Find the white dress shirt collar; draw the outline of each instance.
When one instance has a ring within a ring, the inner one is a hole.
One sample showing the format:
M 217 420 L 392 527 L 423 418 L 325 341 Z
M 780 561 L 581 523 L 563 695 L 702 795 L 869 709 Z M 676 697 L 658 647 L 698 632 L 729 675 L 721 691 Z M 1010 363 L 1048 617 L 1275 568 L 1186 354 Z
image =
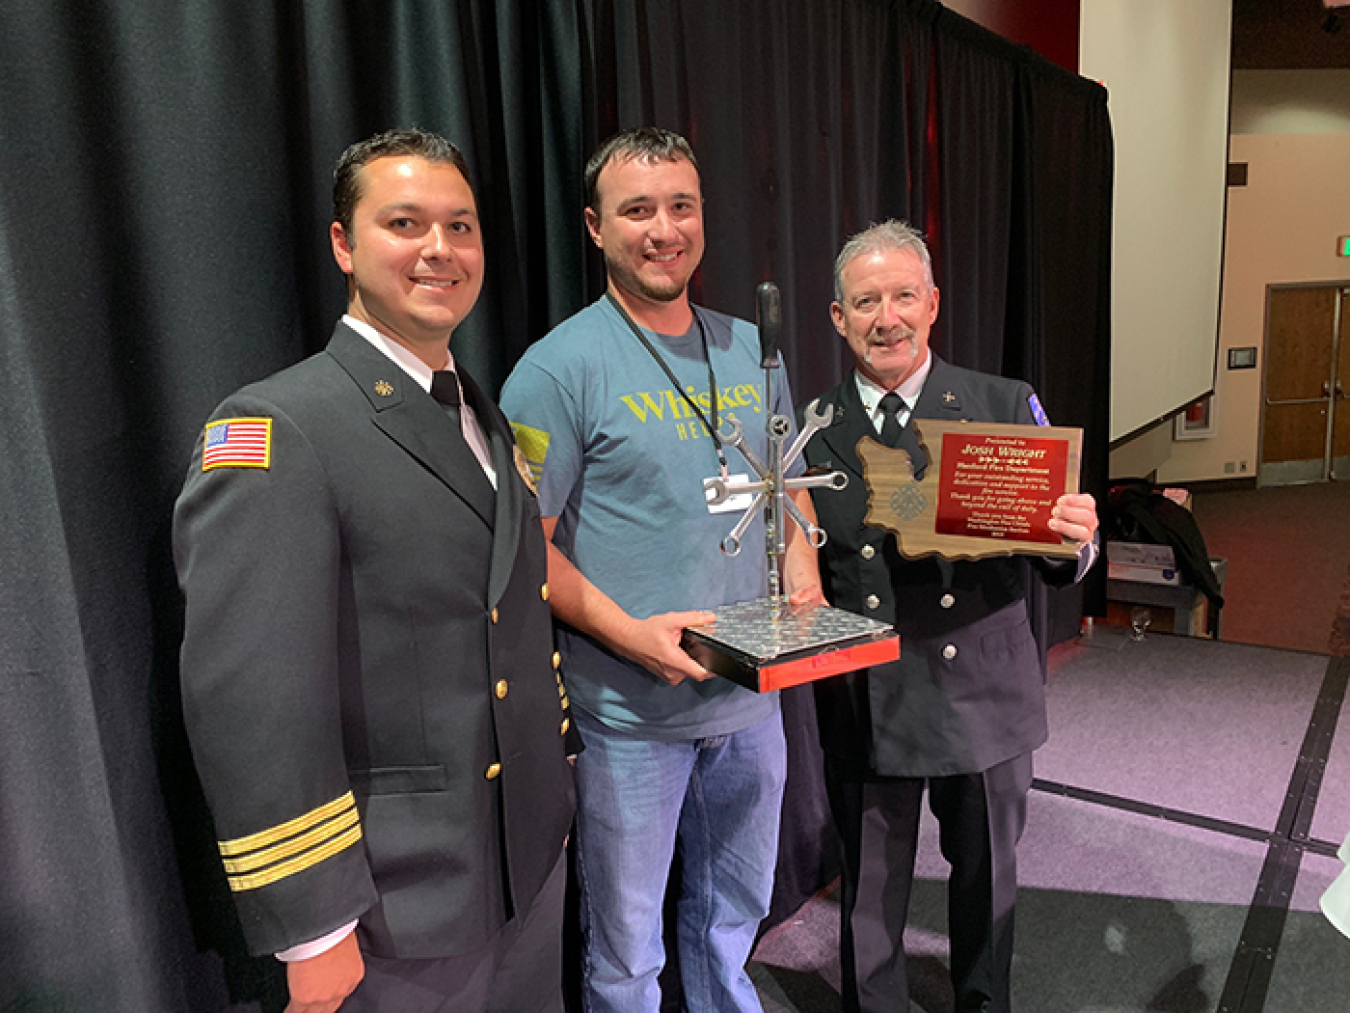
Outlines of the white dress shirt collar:
M 371 325 L 345 313 L 341 321 L 364 338 L 417 382 L 425 392 L 430 393 L 434 371 L 408 349 L 380 332 Z M 460 389 L 460 410 L 461 428 L 466 441 L 495 489 L 497 485 L 496 472 L 491 460 L 491 453 L 485 433 L 471 406 L 464 401 L 463 385 L 456 371 L 456 382 Z M 447 347 L 447 363 L 442 369 L 455 370 L 454 356 Z
M 859 370 L 855 370 L 855 382 L 863 406 L 878 432 L 884 419 L 879 409 L 880 400 L 889 391 L 867 377 Z M 932 367 L 933 359 L 931 350 L 926 350 L 925 362 L 893 391 L 903 399 L 909 411 L 916 404 Z
M 387 337 L 371 325 L 348 314 L 344 314 L 342 322 L 358 333 L 386 356 L 392 360 L 421 386 L 424 391 L 430 392 L 434 371 L 424 362 L 403 345 Z M 454 370 L 454 355 L 447 349 L 447 365 L 441 368 Z

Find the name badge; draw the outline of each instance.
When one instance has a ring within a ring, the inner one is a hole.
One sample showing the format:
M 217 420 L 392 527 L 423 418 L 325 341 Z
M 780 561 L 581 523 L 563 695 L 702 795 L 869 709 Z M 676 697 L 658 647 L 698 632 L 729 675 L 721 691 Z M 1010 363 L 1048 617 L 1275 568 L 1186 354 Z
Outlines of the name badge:
M 706 503 L 709 514 L 739 513 L 747 509 L 753 502 L 754 494 L 750 492 L 733 493 L 718 503 L 711 502 L 715 495 L 714 484 L 720 480 L 730 485 L 747 484 L 751 481 L 747 473 L 738 473 L 721 478 L 717 476 L 703 479 L 703 485 Z

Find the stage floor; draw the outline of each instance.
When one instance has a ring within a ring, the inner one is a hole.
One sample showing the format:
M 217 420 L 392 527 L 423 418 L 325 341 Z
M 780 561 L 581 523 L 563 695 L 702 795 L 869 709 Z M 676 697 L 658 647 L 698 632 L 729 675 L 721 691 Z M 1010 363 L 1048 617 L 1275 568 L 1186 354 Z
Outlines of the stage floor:
M 1048 696 L 1052 737 L 1036 758 L 1037 784 L 1030 797 L 1028 829 L 1021 844 L 1014 979 L 1014 1007 L 1025 1013 L 1145 1011 L 1256 1013 L 1343 1013 L 1350 1004 L 1350 945 L 1317 910 L 1317 899 L 1343 867 L 1333 853 L 1350 828 L 1350 729 L 1336 733 L 1344 715 L 1349 659 L 1154 634 L 1134 642 L 1123 631 L 1099 633 L 1093 643 L 1075 642 L 1053 651 Z M 751 968 L 767 1013 L 809 1013 L 838 1009 L 838 900 L 833 887 L 763 938 Z M 913 1010 L 931 1013 L 952 1009 L 946 976 L 945 862 L 938 853 L 935 822 L 925 814 L 907 937 Z

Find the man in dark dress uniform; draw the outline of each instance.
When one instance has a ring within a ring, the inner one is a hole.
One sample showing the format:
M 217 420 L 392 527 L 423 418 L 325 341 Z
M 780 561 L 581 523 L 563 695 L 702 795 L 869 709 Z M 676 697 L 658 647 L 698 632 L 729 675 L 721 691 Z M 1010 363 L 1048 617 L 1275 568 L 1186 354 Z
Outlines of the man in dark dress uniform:
M 814 496 L 820 522 L 830 537 L 821 554 L 827 597 L 836 606 L 896 624 L 903 645 L 899 662 L 815 684 L 829 798 L 844 852 L 842 951 L 844 1008 L 851 1011 L 905 1011 L 909 1006 L 902 935 L 912 881 L 923 789 L 941 826 L 941 849 L 952 867 L 949 894 L 952 975 L 958 1010 L 1008 1010 L 1016 845 L 1024 826 L 1033 752 L 1047 736 L 1041 660 L 1027 619 L 1021 564 L 1009 558 L 951 562 L 936 557 L 905 561 L 887 531 L 865 525 L 867 494 L 856 444 L 866 437 L 921 455 L 910 418 L 1049 424 L 1029 385 L 950 366 L 929 352 L 928 338 L 940 304 L 928 251 L 918 232 L 892 220 L 850 239 L 836 261 L 833 321 L 856 356 L 857 372 L 820 400 L 834 407 L 834 422 L 806 447 L 808 463 L 851 473 L 848 489 Z M 1064 583 L 1082 576 L 1095 557 L 1096 510 L 1091 495 L 1061 496 L 1050 527 L 1080 545 L 1079 563 L 1038 560 L 1050 580 Z
M 561 1010 L 562 853 L 573 812 L 567 703 L 553 649 L 540 513 L 505 419 L 449 354 L 450 335 L 476 303 L 483 276 L 483 247 L 475 200 L 460 152 L 437 135 L 414 130 L 380 135 L 347 150 L 336 168 L 331 248 L 348 281 L 349 307 L 325 351 L 227 398 L 205 426 L 175 513 L 175 555 L 187 608 L 181 677 L 191 745 L 214 818 L 227 876 L 251 950 L 286 960 L 292 1013 L 358 1010 Z

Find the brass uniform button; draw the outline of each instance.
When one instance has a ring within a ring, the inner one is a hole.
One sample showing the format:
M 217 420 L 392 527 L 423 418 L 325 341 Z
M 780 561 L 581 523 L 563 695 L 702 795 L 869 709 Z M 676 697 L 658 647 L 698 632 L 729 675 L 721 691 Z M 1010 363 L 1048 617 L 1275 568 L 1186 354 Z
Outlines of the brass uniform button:
M 949 609 L 953 607 L 955 603 L 955 599 L 953 595 L 949 593 L 946 593 L 941 596 L 939 604 L 944 609 Z
M 564 718 L 561 723 L 560 734 L 565 735 L 570 726 L 570 718 Z
M 881 603 L 879 597 L 874 594 L 870 594 L 866 599 L 866 605 L 869 610 L 875 610 L 879 608 Z
M 552 667 L 556 670 L 560 668 L 562 659 L 561 653 L 555 651 L 552 656 Z
M 871 560 L 875 554 L 875 549 L 872 545 L 868 544 L 861 547 L 860 554 L 864 560 Z
M 497 682 L 494 688 L 495 694 L 498 699 L 503 699 L 507 696 L 509 687 L 507 680 L 503 679 Z
M 540 589 L 540 594 L 543 601 L 549 601 L 549 585 L 545 582 Z
M 958 653 L 957 646 L 949 644 L 944 646 L 941 653 L 943 658 L 949 661 L 954 659 Z
M 485 778 L 488 780 L 492 780 L 498 777 L 502 769 L 500 763 L 494 762 L 487 767 L 485 774 Z
M 499 620 L 499 613 L 497 608 L 493 608 L 491 615 L 491 621 L 493 624 L 497 624 Z

